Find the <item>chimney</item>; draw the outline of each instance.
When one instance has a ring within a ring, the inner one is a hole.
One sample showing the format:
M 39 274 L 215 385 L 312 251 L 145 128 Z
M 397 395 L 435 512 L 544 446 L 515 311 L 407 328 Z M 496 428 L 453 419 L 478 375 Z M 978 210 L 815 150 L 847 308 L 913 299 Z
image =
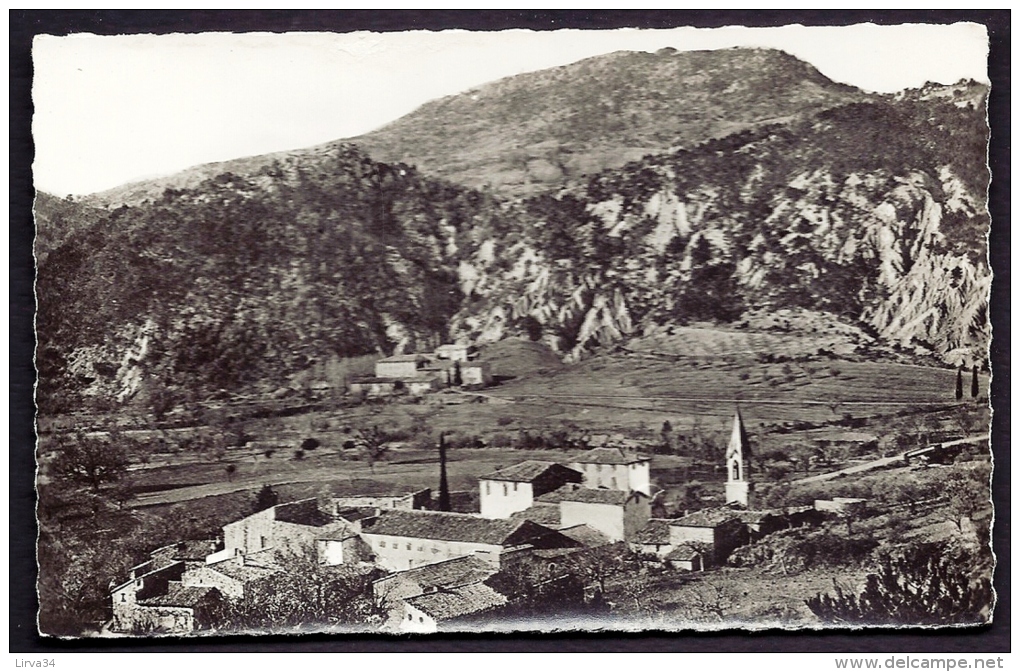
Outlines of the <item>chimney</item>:
M 441 432 L 439 442 L 440 468 L 439 499 L 438 505 L 440 511 L 449 512 L 451 508 L 450 503 L 450 497 L 447 478 L 446 457 L 445 432 Z

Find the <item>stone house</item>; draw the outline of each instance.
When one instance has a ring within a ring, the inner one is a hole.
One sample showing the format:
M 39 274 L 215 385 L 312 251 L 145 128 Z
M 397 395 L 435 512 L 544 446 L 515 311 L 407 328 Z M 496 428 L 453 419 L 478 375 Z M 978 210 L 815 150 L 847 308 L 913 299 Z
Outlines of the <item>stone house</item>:
M 272 566 L 247 563 L 243 557 L 239 556 L 212 564 L 189 563 L 181 579 L 182 585 L 186 587 L 203 587 L 216 588 L 225 598 L 240 599 L 251 585 L 269 578 L 279 573 L 282 569 Z
M 437 591 L 446 591 L 468 585 L 482 582 L 494 574 L 497 569 L 475 556 L 463 556 L 393 573 L 373 581 L 373 595 L 375 602 L 386 610 L 387 618 L 383 628 L 390 631 L 398 630 L 402 620 L 406 617 L 404 602 L 409 598 Z
M 414 492 L 395 495 L 381 495 L 375 496 L 367 495 L 336 497 L 331 498 L 334 514 L 339 515 L 342 511 L 354 508 L 358 509 L 367 508 L 413 510 L 427 508 L 431 503 L 431 489 L 425 488 Z
M 650 498 L 640 491 L 627 492 L 608 489 L 591 489 L 575 484 L 568 484 L 554 491 L 541 496 L 537 500 L 544 503 L 558 503 L 560 507 L 560 527 L 565 528 L 585 524 L 607 536 L 613 542 L 628 540 L 634 538 L 638 531 L 645 526 L 650 517 Z
M 399 631 L 409 633 L 433 633 L 441 630 L 450 631 L 470 630 L 472 621 L 493 613 L 508 604 L 508 598 L 484 583 L 474 583 L 459 587 L 431 592 L 407 599 L 404 603 L 404 614 L 400 621 Z
M 491 385 L 494 379 L 488 362 L 471 362 L 460 365 L 462 385 L 476 387 L 482 387 Z
M 505 551 L 522 546 L 547 547 L 572 547 L 575 542 L 552 529 L 529 521 L 491 520 L 468 514 L 425 511 L 409 511 L 389 510 L 380 512 L 379 517 L 364 522 L 361 536 L 371 549 L 378 566 L 389 571 L 408 569 L 464 555 L 475 555 L 497 569 L 500 565 L 500 557 Z
M 662 560 L 674 549 L 671 540 L 670 524 L 673 520 L 660 518 L 651 518 L 634 536 L 629 545 L 632 551 L 642 556 L 649 558 L 654 557 Z
M 184 586 L 181 580 L 187 567 L 184 561 L 175 561 L 170 564 L 143 572 L 141 566 L 132 570 L 131 579 L 111 589 L 112 617 L 111 629 L 118 632 L 135 633 L 166 632 L 189 632 L 207 627 L 211 624 L 211 620 L 223 597 L 216 588 Z
M 275 506 L 224 526 L 224 551 L 207 559 L 213 562 L 235 556 L 247 556 L 258 555 L 269 560 L 281 553 L 301 555 L 314 548 L 321 563 L 334 565 L 347 563 L 349 557 L 360 559 L 357 529 L 351 522 L 322 511 L 316 499 L 312 498 Z
M 580 483 L 583 475 L 577 471 L 553 462 L 530 460 L 479 477 L 480 499 L 480 510 L 483 518 L 505 519 L 532 506 L 536 498 L 553 491 L 569 483 Z
M 733 550 L 748 543 L 748 533 L 745 524 L 741 521 L 739 512 L 727 507 L 697 511 L 678 519 L 670 521 L 670 542 L 675 549 L 684 544 L 704 545 L 706 551 L 704 555 L 705 565 L 722 565 Z
M 427 365 L 429 360 L 426 356 L 419 354 L 407 354 L 405 355 L 396 355 L 378 360 L 375 365 L 375 377 L 381 379 L 408 379 L 418 377 L 421 370 Z
M 352 378 L 348 385 L 349 392 L 353 395 L 358 395 L 370 398 L 392 396 L 397 394 L 404 393 L 414 396 L 420 396 L 441 389 L 442 385 L 438 377 L 432 377 L 424 376 L 401 378 L 364 376 Z
M 569 466 L 583 474 L 585 487 L 593 489 L 604 488 L 626 492 L 636 491 L 651 496 L 650 466 L 651 458 L 619 448 L 595 448 L 573 457 Z
M 664 559 L 667 565 L 673 569 L 677 570 L 694 572 L 695 571 L 703 571 L 705 566 L 704 561 L 704 553 L 705 549 L 694 543 L 685 543 L 678 546 L 665 555 Z

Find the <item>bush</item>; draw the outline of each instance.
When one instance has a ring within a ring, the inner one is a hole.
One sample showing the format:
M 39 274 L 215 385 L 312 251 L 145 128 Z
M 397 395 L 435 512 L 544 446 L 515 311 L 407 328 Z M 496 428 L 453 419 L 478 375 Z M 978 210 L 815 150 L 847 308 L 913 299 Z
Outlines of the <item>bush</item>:
M 990 561 L 970 549 L 941 542 L 922 542 L 883 553 L 878 571 L 868 575 L 864 589 L 858 592 L 836 583 L 834 594 L 818 594 L 805 602 L 813 613 L 825 622 L 861 625 L 955 625 L 984 623 L 989 618 L 993 601 Z
M 500 416 L 497 420 L 497 424 L 500 426 L 506 426 L 513 423 L 514 418 L 510 416 Z
M 308 437 L 302 441 L 301 445 L 301 449 L 307 451 L 315 450 L 317 448 L 321 445 L 320 441 L 312 437 Z
M 294 459 L 299 461 L 304 459 L 305 455 L 304 451 L 299 449 L 294 452 Z

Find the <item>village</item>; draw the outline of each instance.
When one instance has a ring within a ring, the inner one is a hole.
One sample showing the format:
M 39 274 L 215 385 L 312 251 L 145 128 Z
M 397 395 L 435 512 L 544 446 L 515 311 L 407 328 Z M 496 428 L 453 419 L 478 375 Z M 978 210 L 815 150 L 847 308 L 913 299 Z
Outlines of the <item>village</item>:
M 215 628 L 224 604 L 247 598 L 256 605 L 264 582 L 301 569 L 285 559 L 300 558 L 321 567 L 347 567 L 370 578 L 375 615 L 372 626 L 391 633 L 426 633 L 467 628 L 515 613 L 539 586 L 556 586 L 563 603 L 579 607 L 599 598 L 599 584 L 571 570 L 600 553 L 629 551 L 644 562 L 677 573 L 704 572 L 723 565 L 735 550 L 780 530 L 814 526 L 859 515 L 869 503 L 861 497 L 818 499 L 810 506 L 762 507 L 756 502 L 750 443 L 739 409 L 734 412 L 724 465 L 723 505 L 691 510 L 672 518 L 653 517 L 653 501 L 664 492 L 656 484 L 650 458 L 629 442 L 590 448 L 563 462 L 530 459 L 477 477 L 478 511 L 451 512 L 444 435 L 439 439 L 439 491 L 435 498 L 430 488 L 384 496 L 374 495 L 311 498 L 276 504 L 225 525 L 217 539 L 182 541 L 157 549 L 110 590 L 113 633 L 183 633 Z M 352 378 L 349 392 L 361 398 L 426 394 L 449 386 L 482 387 L 493 383 L 488 365 L 474 361 L 475 347 L 444 345 L 433 354 L 396 355 L 377 360 L 374 375 Z M 525 584 L 507 589 L 506 576 L 528 577 Z

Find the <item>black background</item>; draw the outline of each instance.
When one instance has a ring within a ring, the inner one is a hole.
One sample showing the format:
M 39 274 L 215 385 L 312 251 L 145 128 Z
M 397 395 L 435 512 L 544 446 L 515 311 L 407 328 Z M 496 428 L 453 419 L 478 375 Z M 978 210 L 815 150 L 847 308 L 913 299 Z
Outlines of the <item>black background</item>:
M 1009 285 L 1010 10 L 950 11 L 918 10 L 870 11 L 732 11 L 576 11 L 304 10 L 192 11 L 106 10 L 102 11 L 10 10 L 10 237 L 11 319 L 10 550 L 10 652 L 228 652 L 235 651 L 324 652 L 525 651 L 548 652 L 616 651 L 623 652 L 925 652 L 1010 652 L 1010 620 Z M 38 636 L 36 594 L 33 399 L 34 370 L 32 221 L 31 46 L 33 35 L 155 33 L 218 31 L 379 31 L 464 29 L 489 30 L 520 28 L 533 30 L 639 28 L 746 26 L 928 23 L 950 23 L 969 20 L 987 26 L 990 39 L 989 73 L 992 83 L 989 111 L 992 129 L 990 207 L 993 219 L 989 254 L 995 275 L 992 292 L 992 380 L 995 520 L 994 547 L 998 562 L 994 584 L 999 597 L 992 626 L 946 631 L 906 630 L 866 630 L 840 633 L 800 632 L 611 635 L 569 634 L 494 636 L 434 635 L 428 637 L 364 636 L 250 637 L 130 640 L 61 640 Z

